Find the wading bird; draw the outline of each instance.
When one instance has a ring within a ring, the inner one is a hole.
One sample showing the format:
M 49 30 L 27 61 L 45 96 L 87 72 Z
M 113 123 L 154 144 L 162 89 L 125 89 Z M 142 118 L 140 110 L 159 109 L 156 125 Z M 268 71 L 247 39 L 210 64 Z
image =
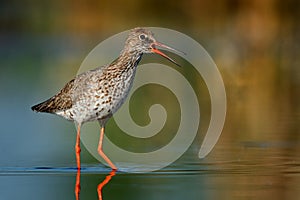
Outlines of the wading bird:
M 61 116 L 70 121 L 74 121 L 77 127 L 77 133 L 75 149 L 76 153 L 77 168 L 80 170 L 80 130 L 83 123 L 91 121 L 98 121 L 100 125 L 100 137 L 98 147 L 98 152 L 100 155 L 108 164 L 112 169 L 117 170 L 117 168 L 109 158 L 107 157 L 102 148 L 105 129 L 105 124 L 120 107 L 125 100 L 132 86 L 133 81 L 138 63 L 141 59 L 143 54 L 148 53 L 155 53 L 160 55 L 177 65 L 178 65 L 175 61 L 156 48 L 159 47 L 178 52 L 180 52 L 155 40 L 153 32 L 143 28 L 135 28 L 130 31 L 125 43 L 124 47 L 118 58 L 114 60 L 111 64 L 99 67 L 76 76 L 76 77 L 67 83 L 61 91 L 49 99 L 32 107 L 33 111 L 51 113 Z

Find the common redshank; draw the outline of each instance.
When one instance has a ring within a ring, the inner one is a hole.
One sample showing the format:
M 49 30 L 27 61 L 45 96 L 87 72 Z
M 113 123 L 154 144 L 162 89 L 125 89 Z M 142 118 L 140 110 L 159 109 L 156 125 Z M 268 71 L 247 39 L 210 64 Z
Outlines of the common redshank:
M 178 65 L 175 61 L 156 48 L 159 47 L 176 52 L 178 51 L 155 40 L 153 32 L 143 28 L 135 28 L 130 31 L 125 43 L 124 47 L 117 59 L 111 63 L 111 64 L 99 67 L 76 76 L 75 78 L 68 82 L 60 92 L 49 99 L 32 107 L 32 111 L 51 113 L 61 116 L 70 121 L 74 121 L 77 128 L 77 133 L 75 149 L 76 155 L 77 167 L 80 171 L 80 130 L 83 123 L 91 121 L 98 121 L 100 125 L 100 136 L 97 150 L 100 155 L 114 171 L 118 169 L 108 157 L 107 157 L 102 148 L 105 129 L 105 124 L 120 107 L 126 99 L 132 85 L 137 66 L 144 53 L 155 53 L 160 55 L 177 65 Z

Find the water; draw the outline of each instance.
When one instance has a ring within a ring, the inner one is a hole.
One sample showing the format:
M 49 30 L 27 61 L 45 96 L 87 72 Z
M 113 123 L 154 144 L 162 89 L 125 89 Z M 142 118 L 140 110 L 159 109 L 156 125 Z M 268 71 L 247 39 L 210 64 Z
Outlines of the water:
M 144 199 L 148 200 L 157 199 L 249 199 L 261 199 L 265 198 L 280 199 L 299 199 L 300 173 L 299 145 L 294 142 L 284 143 L 271 143 L 243 142 L 245 143 L 223 145 L 216 148 L 210 157 L 200 161 L 195 158 L 194 151 L 190 151 L 178 161 L 170 166 L 159 171 L 148 173 L 130 173 L 118 172 L 112 178 L 104 187 L 102 191 L 103 199 L 130 199 L 137 200 Z M 75 199 L 74 190 L 76 178 L 76 169 L 71 167 L 62 167 L 58 168 L 48 167 L 33 167 L 29 168 L 17 167 L 10 167 L 8 168 L 1 168 L 0 177 L 1 199 Z M 81 184 L 80 199 L 98 199 L 97 187 L 105 178 L 110 173 L 109 169 L 100 164 L 83 164 L 81 174 Z M 231 158 L 227 156 L 231 154 Z

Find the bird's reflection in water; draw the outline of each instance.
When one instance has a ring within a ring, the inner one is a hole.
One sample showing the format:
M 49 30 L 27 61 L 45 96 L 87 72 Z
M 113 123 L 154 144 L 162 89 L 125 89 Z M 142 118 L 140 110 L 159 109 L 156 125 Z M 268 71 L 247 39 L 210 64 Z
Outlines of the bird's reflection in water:
M 112 177 L 116 175 L 116 170 L 113 169 L 106 177 L 97 187 L 98 196 L 98 200 L 102 200 L 103 199 L 102 196 L 102 191 L 103 187 L 109 183 L 112 178 Z M 75 194 L 76 200 L 77 200 L 81 199 L 79 198 L 80 192 L 80 169 L 77 170 L 77 171 L 75 187 Z
M 80 188 L 80 168 L 78 168 L 77 171 L 76 179 L 75 186 L 75 191 L 74 189 L 75 193 L 76 200 L 79 200 Z
M 112 177 L 116 175 L 116 170 L 113 169 L 106 177 L 98 186 L 97 188 L 98 196 L 98 200 L 102 200 L 102 190 L 105 185 L 109 183 L 109 182 L 112 178 Z

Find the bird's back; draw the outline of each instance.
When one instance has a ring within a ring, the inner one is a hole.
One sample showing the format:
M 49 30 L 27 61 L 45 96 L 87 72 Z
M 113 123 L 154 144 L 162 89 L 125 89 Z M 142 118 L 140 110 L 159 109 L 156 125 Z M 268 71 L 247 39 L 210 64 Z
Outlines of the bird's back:
M 91 79 L 91 75 L 95 73 L 101 73 L 103 67 L 98 67 L 98 68 L 91 70 L 88 71 L 76 76 L 76 77 L 67 83 L 57 94 L 45 101 L 31 107 L 32 110 L 38 112 L 55 113 L 60 111 L 64 111 L 71 108 L 74 102 L 74 97 L 77 95 L 75 94 L 80 95 L 80 93 L 84 93 L 84 92 L 88 86 L 89 79 Z

